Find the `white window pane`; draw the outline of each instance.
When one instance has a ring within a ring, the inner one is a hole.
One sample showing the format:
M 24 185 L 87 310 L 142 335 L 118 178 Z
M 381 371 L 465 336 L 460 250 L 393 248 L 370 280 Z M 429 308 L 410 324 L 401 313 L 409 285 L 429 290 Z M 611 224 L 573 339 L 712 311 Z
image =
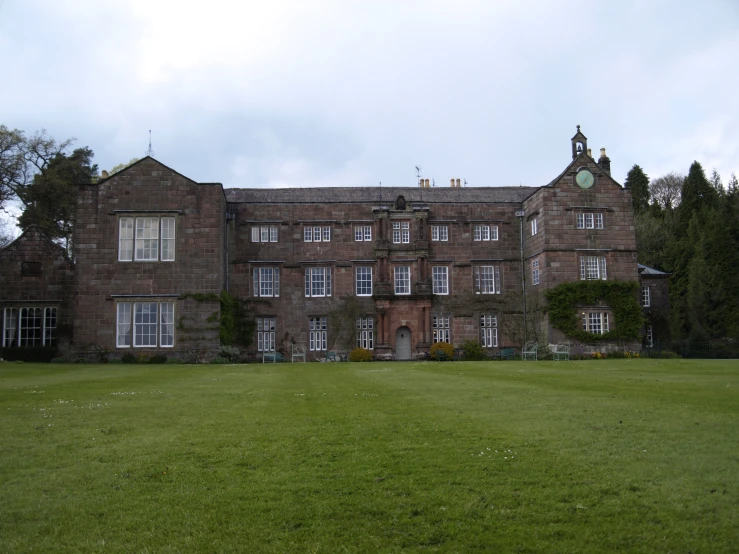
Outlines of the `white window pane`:
M 128 217 L 119 219 L 119 261 L 132 261 L 133 255 L 134 236 L 133 231 L 134 222 L 133 218 Z
M 163 217 L 161 220 L 161 246 L 162 250 L 161 257 L 161 261 L 174 261 L 175 257 L 175 217 Z
M 131 303 L 117 303 L 117 347 L 131 347 Z
M 273 226 L 269 228 L 269 237 L 270 242 L 278 242 L 278 228 L 275 226 Z
M 157 342 L 157 303 L 134 303 L 134 347 L 140 347 L 148 346 L 151 347 L 156 346 Z
M 174 302 L 162 302 L 160 305 L 160 345 L 163 347 L 172 347 L 174 344 Z

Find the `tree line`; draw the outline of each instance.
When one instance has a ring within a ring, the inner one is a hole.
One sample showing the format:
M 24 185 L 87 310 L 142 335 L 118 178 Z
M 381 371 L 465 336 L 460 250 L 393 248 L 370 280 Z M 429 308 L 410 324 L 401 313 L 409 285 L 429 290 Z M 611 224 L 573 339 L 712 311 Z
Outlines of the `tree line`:
M 719 339 L 736 343 L 739 338 L 739 280 L 734 272 L 739 266 L 739 184 L 733 172 L 726 187 L 715 169 L 708 178 L 700 163 L 696 161 L 690 166 L 687 176 L 672 172 L 659 178 L 650 180 L 639 165 L 633 165 L 624 184 L 631 189 L 635 220 L 639 263 L 671 273 L 669 330 L 673 341 L 689 341 L 694 344 L 705 343 Z

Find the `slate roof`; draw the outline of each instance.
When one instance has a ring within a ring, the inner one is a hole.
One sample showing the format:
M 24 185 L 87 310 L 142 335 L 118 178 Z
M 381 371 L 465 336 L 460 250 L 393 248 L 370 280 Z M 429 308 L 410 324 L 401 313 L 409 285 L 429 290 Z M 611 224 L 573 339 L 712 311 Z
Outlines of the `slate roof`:
M 659 270 L 649 267 L 643 264 L 637 264 L 639 273 L 642 275 L 663 276 L 668 276 L 672 274 L 664 272 Z
M 324 203 L 336 203 L 389 204 L 394 202 L 398 196 L 404 196 L 406 202 L 417 203 L 520 203 L 536 191 L 539 187 L 467 187 L 463 188 L 441 187 L 430 188 L 410 187 L 327 187 L 305 188 L 231 188 L 224 191 L 228 202 L 239 203 L 303 203 L 307 204 Z

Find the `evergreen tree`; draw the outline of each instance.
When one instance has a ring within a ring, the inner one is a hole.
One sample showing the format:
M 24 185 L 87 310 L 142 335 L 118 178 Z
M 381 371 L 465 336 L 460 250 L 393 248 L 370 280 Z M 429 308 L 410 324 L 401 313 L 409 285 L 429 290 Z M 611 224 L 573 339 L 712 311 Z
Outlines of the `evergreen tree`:
M 25 208 L 18 220 L 19 226 L 24 230 L 31 225 L 36 225 L 51 238 L 62 240 L 71 255 L 71 241 L 73 230 L 78 184 L 92 183 L 97 177 L 97 165 L 91 163 L 94 153 L 87 147 L 75 149 L 69 156 L 63 152 L 56 153 L 43 167 L 39 173 L 35 174 L 32 181 L 19 189 L 18 196 Z
M 635 215 L 641 213 L 647 210 L 649 203 L 649 179 L 640 166 L 635 164 L 628 172 L 624 186 L 631 189 L 632 197 L 632 203 Z
M 676 230 L 680 233 L 684 235 L 687 230 L 687 226 L 694 215 L 698 214 L 701 220 L 703 220 L 701 213 L 704 208 L 715 208 L 718 204 L 718 195 L 715 189 L 711 185 L 706 177 L 703 169 L 699 162 L 694 161 L 684 182 L 681 192 L 681 202 L 678 209 L 679 223 Z

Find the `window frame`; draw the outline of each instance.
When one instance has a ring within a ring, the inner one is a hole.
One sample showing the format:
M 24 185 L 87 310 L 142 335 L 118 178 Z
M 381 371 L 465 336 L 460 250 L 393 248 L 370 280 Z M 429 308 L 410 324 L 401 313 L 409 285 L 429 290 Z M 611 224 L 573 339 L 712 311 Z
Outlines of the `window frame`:
M 450 315 L 440 315 L 434 314 L 432 317 L 432 343 L 445 342 L 451 345 L 451 334 Z
M 498 348 L 498 323 L 496 315 L 488 314 L 481 314 L 480 319 L 480 344 L 482 348 Z
M 356 266 L 355 275 L 355 292 L 356 296 L 372 296 L 373 292 L 373 270 L 372 266 Z
M 579 260 L 580 274 L 580 280 L 607 280 L 607 261 L 606 256 L 597 256 L 581 255 Z
M 256 316 L 257 342 L 257 352 L 275 352 L 276 322 L 276 316 Z M 267 350 L 264 349 L 265 339 L 267 340 Z
M 605 311 L 583 311 L 581 319 L 583 330 L 589 333 L 602 335 L 610 332 L 609 321 L 609 312 Z
M 134 215 L 130 216 L 119 216 L 118 221 L 118 262 L 175 262 L 176 256 L 177 217 L 173 216 L 141 215 Z M 156 226 L 150 225 L 156 220 Z M 150 224 L 146 225 L 147 220 Z
M 651 291 L 649 285 L 641 285 L 641 305 L 643 308 L 647 308 L 651 307 Z
M 501 294 L 501 274 L 499 265 L 479 264 L 473 266 L 473 288 L 476 294 Z
M 372 350 L 374 349 L 374 318 L 371 316 L 359 316 L 356 320 L 356 327 L 357 347 Z
M 449 238 L 448 225 L 432 225 L 432 234 L 431 238 L 432 242 L 448 242 Z
M 449 280 L 449 270 L 448 266 L 432 266 L 432 293 L 435 295 L 449 295 L 450 291 Z
M 398 296 L 411 295 L 411 270 L 410 266 L 394 266 L 394 277 L 393 281 L 394 287 L 394 294 Z
M 330 266 L 323 266 L 317 267 L 313 266 L 305 267 L 305 297 L 332 297 L 332 278 Z
M 538 218 L 535 218 L 531 219 L 531 236 L 534 236 L 538 234 Z
M 392 221 L 393 233 L 393 244 L 410 244 L 410 221 Z
M 327 350 L 327 320 L 326 316 L 309 317 L 309 350 L 318 352 Z
M 273 266 L 260 266 L 253 267 L 252 276 L 252 297 L 274 297 L 276 298 L 280 296 L 280 268 Z M 263 289 L 267 286 L 269 282 L 270 294 L 262 293 Z
M 131 348 L 173 348 L 175 344 L 175 300 L 142 300 L 124 301 L 116 302 L 116 349 Z M 155 312 L 151 312 L 151 306 L 156 306 Z M 149 310 L 145 313 L 143 309 L 147 305 Z M 137 312 L 138 307 L 142 308 L 142 312 Z M 154 336 L 154 344 L 150 343 Z M 148 339 L 144 342 L 144 337 Z
M 534 287 L 540 284 L 540 264 L 538 259 L 534 259 L 536 260 L 532 260 L 532 283 Z
M 259 224 L 251 226 L 251 243 L 275 243 L 279 242 L 279 237 L 278 226 L 274 225 L 257 225 Z

